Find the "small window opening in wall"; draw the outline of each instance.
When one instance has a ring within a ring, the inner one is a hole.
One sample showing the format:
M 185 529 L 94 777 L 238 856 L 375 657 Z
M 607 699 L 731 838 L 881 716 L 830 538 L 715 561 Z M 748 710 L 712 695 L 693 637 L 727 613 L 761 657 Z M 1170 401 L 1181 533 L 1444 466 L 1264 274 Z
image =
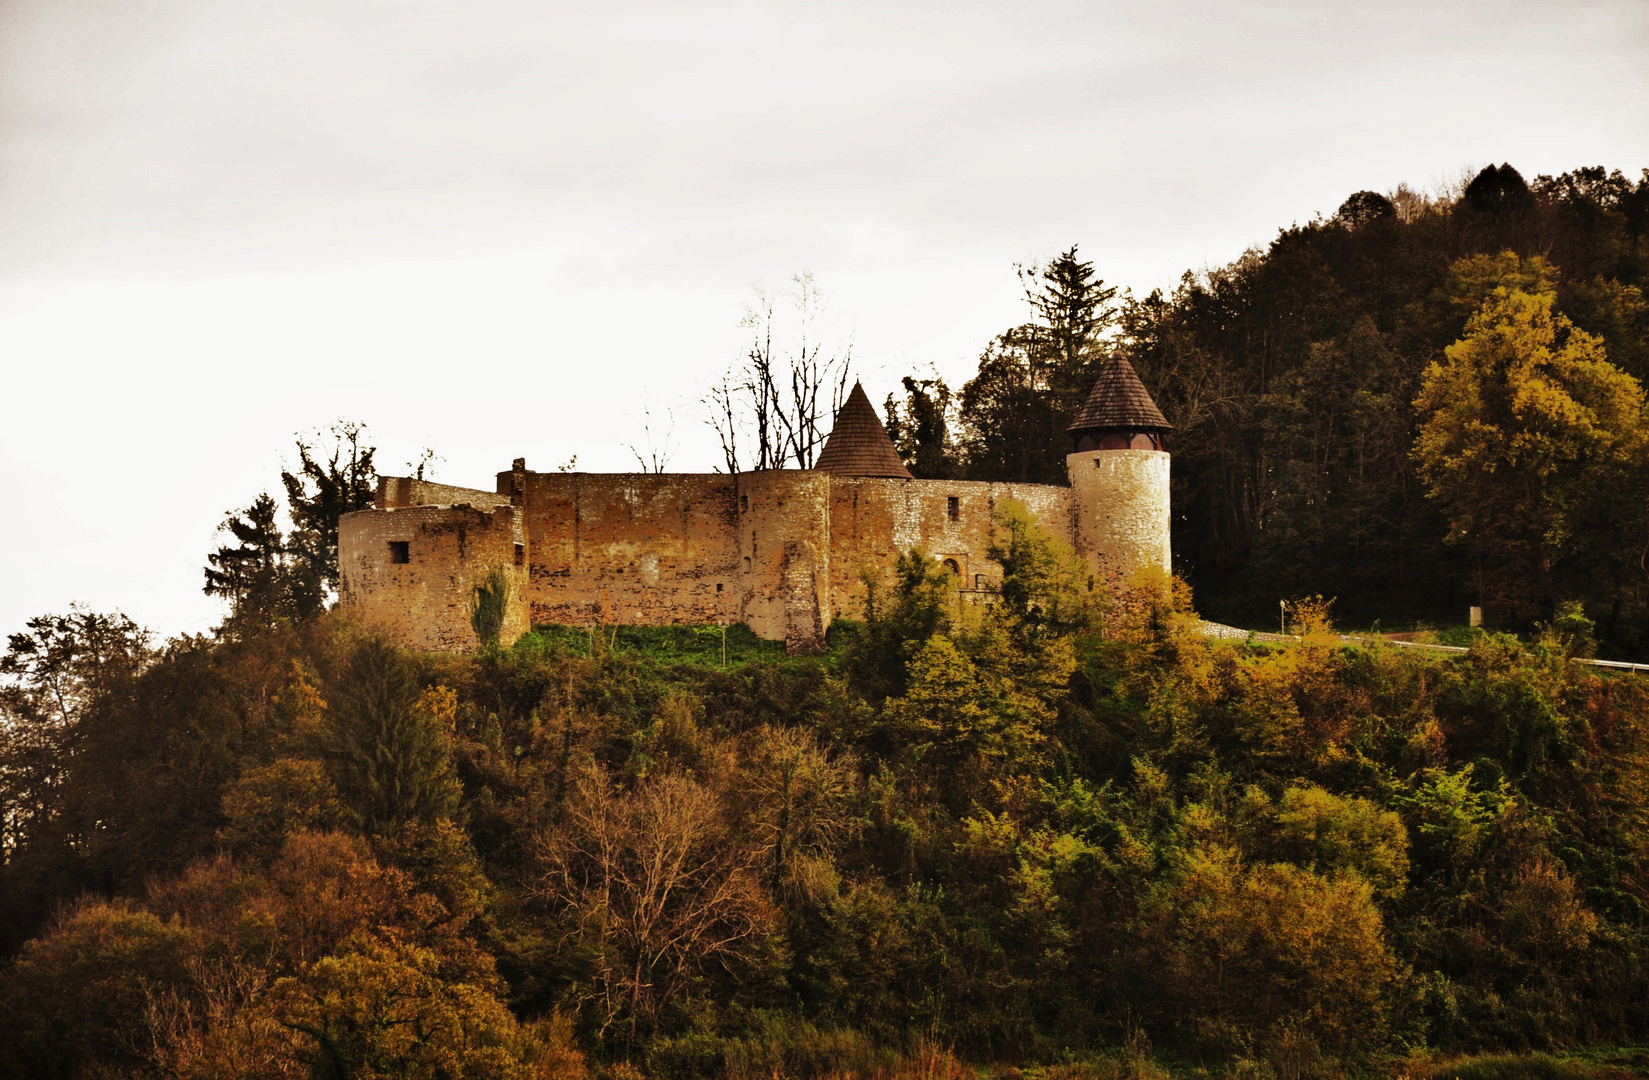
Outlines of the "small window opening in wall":
M 752 563 L 750 557 L 746 556 L 743 560 L 743 568 L 746 572 L 750 571 Z
M 950 521 L 958 521 L 960 517 L 960 499 L 956 496 L 951 496 L 947 498 L 947 514 Z
M 714 590 L 718 593 L 722 593 L 724 586 L 722 582 L 717 582 Z
M 984 573 L 975 573 L 974 586 L 977 591 L 984 591 L 986 586 Z
M 388 541 L 391 564 L 410 564 L 410 541 Z
M 956 560 L 948 558 L 942 561 L 942 566 L 945 571 L 953 575 L 960 575 L 960 568 Z
M 742 512 L 748 512 L 749 508 L 749 499 L 748 495 L 740 495 L 740 507 Z
M 525 545 L 517 542 L 514 546 L 514 562 L 517 567 L 522 567 L 525 563 Z

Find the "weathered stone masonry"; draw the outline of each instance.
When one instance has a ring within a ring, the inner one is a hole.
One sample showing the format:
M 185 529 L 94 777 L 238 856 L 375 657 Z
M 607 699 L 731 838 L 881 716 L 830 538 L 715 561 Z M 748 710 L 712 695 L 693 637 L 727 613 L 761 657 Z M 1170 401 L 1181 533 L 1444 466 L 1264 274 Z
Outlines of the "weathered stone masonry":
M 1097 449 L 1069 455 L 1070 487 L 912 479 L 899 462 L 863 391 L 855 388 L 815 469 L 726 474 L 604 474 L 531 472 L 519 458 L 491 492 L 385 477 L 374 508 L 344 516 L 339 528 L 343 607 L 412 647 L 435 650 L 473 649 L 470 608 L 475 589 L 495 568 L 504 570 L 512 588 L 504 639 L 511 642 L 534 623 L 555 622 L 579 625 L 747 623 L 757 635 L 802 649 L 817 647 L 833 618 L 862 612 L 865 574 L 884 575 L 899 554 L 917 547 L 953 571 L 961 598 L 990 596 L 1000 581 L 1000 567 L 987 558 L 995 507 L 1006 499 L 1020 503 L 1054 535 L 1067 539 L 1099 576 L 1123 579 L 1146 567 L 1168 570 L 1168 455 L 1160 449 Z M 1091 400 L 1080 437 L 1095 445 L 1095 413 Z M 1167 425 L 1157 413 L 1156 444 Z

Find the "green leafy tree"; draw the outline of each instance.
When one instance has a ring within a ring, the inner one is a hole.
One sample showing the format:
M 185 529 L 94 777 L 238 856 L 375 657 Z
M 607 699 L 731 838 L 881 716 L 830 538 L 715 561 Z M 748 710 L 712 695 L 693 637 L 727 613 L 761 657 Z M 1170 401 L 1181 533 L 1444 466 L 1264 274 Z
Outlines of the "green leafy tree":
M 288 543 L 291 553 L 330 594 L 339 588 L 338 542 L 340 517 L 345 514 L 372 506 L 376 495 L 377 475 L 374 459 L 376 448 L 365 444 L 368 437 L 365 426 L 356 422 L 339 422 L 330 429 L 331 446 L 298 440 L 299 465 L 296 472 L 283 470 L 282 474 L 293 530 Z
M 267 493 L 259 495 L 245 510 L 229 513 L 220 527 L 235 543 L 223 545 L 208 555 L 203 592 L 227 599 L 232 607 L 226 627 L 239 631 L 266 629 L 281 620 L 305 619 L 319 613 L 324 607 L 323 581 L 308 560 L 297 558 L 277 520 L 278 507 Z
M 471 605 L 471 626 L 484 649 L 496 649 L 507 615 L 510 596 L 510 583 L 507 575 L 502 568 L 494 568 L 481 584 L 475 587 Z
M 1564 561 L 1577 550 L 1577 531 L 1584 523 L 1597 527 L 1616 491 L 1641 477 L 1647 451 L 1643 390 L 1633 378 L 1606 362 L 1602 342 L 1554 311 L 1554 293 L 1527 291 L 1518 284 L 1496 286 L 1468 323 L 1464 337 L 1446 350 L 1446 361 L 1429 365 L 1415 405 L 1424 418 L 1414 450 L 1429 496 L 1445 509 L 1451 542 L 1470 546 L 1479 564 L 1484 599 L 1518 619 L 1551 613 L 1555 605 Z M 1630 518 L 1615 527 L 1635 527 Z
M 1399 815 L 1367 799 L 1350 795 L 1337 795 L 1321 787 L 1295 783 L 1286 788 L 1274 806 L 1259 789 L 1250 789 L 1248 799 L 1262 806 L 1267 836 L 1261 846 L 1270 855 L 1288 860 L 1327 878 L 1351 874 L 1372 886 L 1378 898 L 1399 897 L 1406 888 L 1410 865 L 1408 833 Z
M 925 479 L 943 479 L 959 475 L 961 466 L 952 434 L 954 408 L 951 389 L 941 377 L 919 380 L 906 376 L 901 381 L 906 394 L 902 404 L 890 393 L 884 408 L 888 433 L 902 459 L 915 477 Z
M 296 1055 L 316 1080 L 438 1080 L 449 1077 L 471 1077 L 480 1080 L 524 1080 L 532 1074 L 522 1059 L 522 1039 L 514 1017 L 486 983 L 470 983 L 450 977 L 438 952 L 365 933 L 348 941 L 344 947 L 274 985 L 270 994 L 277 1023 L 296 1036 Z
M 1042 267 L 1023 268 L 1020 276 L 1035 320 L 1000 335 L 982 355 L 977 376 L 965 385 L 960 395 L 960 418 L 964 427 L 969 476 L 980 479 L 1057 483 L 1064 481 L 1064 460 L 1069 448 L 1065 428 L 1092 388 L 1102 356 L 1102 334 L 1118 314 L 1112 303 L 1118 291 L 1095 276 L 1092 263 L 1080 261 L 1074 246 Z
M 111 807 L 98 797 L 121 784 L 121 772 L 92 778 L 81 765 L 125 725 L 109 720 L 129 699 L 140 676 L 160 659 L 148 633 L 122 613 L 103 614 L 75 607 L 66 614 L 31 617 L 23 631 L 9 635 L 6 652 L 0 658 L 0 917 L 0 946 L 10 951 L 51 909 L 54 891 L 80 881 L 97 834 L 80 831 L 102 820 Z
M 392 833 L 408 821 L 430 822 L 453 815 L 460 792 L 452 761 L 451 736 L 454 704 L 451 692 L 438 688 L 422 692 L 415 669 L 400 651 L 374 638 L 361 644 L 348 659 L 328 696 L 329 714 L 334 726 L 328 747 L 332 774 L 343 801 L 363 831 L 370 835 Z
M 1022 505 L 1006 499 L 995 506 L 992 511 L 993 531 L 986 555 L 1002 567 L 1001 608 L 1022 634 L 1053 628 L 1064 631 L 1085 627 L 1102 602 L 1094 592 L 1095 584 L 1073 549 L 1047 532 Z
M 70 909 L 41 936 L 27 943 L 0 983 L 0 1028 L 8 1033 L 0 1043 L 0 1061 L 8 1075 L 49 1077 L 87 1075 L 80 1070 L 101 1063 L 130 1067 L 142 1064 L 148 995 L 189 982 L 190 933 L 183 927 L 125 902 L 86 901 Z
M 222 804 L 225 823 L 218 831 L 219 839 L 237 854 L 260 861 L 278 852 L 288 835 L 305 831 L 325 831 L 342 826 L 345 817 L 336 789 L 319 761 L 283 757 L 265 766 L 249 768 L 225 791 Z
M 1229 1050 L 1298 1033 L 1320 1046 L 1336 1050 L 1377 1041 L 1385 1019 L 1385 992 L 1398 970 L 1384 940 L 1382 920 L 1368 885 L 1351 877 L 1332 881 L 1287 864 L 1246 866 L 1229 850 L 1210 848 L 1190 852 L 1182 868 L 1144 906 L 1141 976 L 1152 989 L 1163 1020 L 1208 1046 Z
M 907 669 L 912 658 L 933 635 L 948 627 L 952 618 L 954 578 L 934 559 L 915 549 L 898 556 L 887 586 L 873 574 L 865 577 L 866 602 L 864 623 L 853 642 L 845 662 L 846 670 L 861 694 L 874 703 L 903 692 Z
M 150 634 L 122 613 L 101 614 L 76 606 L 67 615 L 45 615 L 28 619 L 25 631 L 8 635 L 7 650 L 0 658 L 0 703 L 13 721 L 66 729 L 82 718 L 90 707 L 143 671 L 155 658 Z

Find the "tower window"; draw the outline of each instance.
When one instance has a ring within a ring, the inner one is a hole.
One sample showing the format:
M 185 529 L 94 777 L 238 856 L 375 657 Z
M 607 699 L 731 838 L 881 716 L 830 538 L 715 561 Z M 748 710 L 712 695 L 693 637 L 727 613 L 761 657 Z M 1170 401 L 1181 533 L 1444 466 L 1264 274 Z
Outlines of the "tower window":
M 951 496 L 947 498 L 947 515 L 950 521 L 959 521 L 960 515 L 960 499 L 956 496 Z
M 749 509 L 749 497 L 745 494 L 740 494 L 740 510 L 747 513 Z
M 514 562 L 517 567 L 522 567 L 525 563 L 525 545 L 517 542 L 514 546 Z
M 410 541 L 388 541 L 391 564 L 410 564 Z
M 951 575 L 960 575 L 960 569 L 958 564 L 955 559 L 948 558 L 942 561 L 942 568 Z
M 715 586 L 715 590 L 718 594 L 723 592 L 724 584 L 718 581 Z

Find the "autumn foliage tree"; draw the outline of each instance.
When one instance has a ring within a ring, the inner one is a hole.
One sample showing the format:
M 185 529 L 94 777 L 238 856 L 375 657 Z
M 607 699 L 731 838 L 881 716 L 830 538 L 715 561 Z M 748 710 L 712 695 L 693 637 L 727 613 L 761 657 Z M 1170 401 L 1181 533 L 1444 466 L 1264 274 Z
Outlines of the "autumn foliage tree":
M 1472 548 L 1486 601 L 1516 616 L 1550 615 L 1576 569 L 1586 575 L 1605 568 L 1575 558 L 1597 546 L 1586 541 L 1589 530 L 1616 538 L 1643 533 L 1645 511 L 1631 494 L 1649 475 L 1649 438 L 1643 390 L 1636 380 L 1606 361 L 1602 341 L 1554 310 L 1556 293 L 1515 282 L 1495 285 L 1467 323 L 1465 337 L 1445 350 L 1445 360 L 1428 366 L 1415 403 L 1423 419 L 1413 451 L 1430 496 L 1445 509 L 1451 542 Z M 1615 589 L 1644 585 L 1615 575 Z

